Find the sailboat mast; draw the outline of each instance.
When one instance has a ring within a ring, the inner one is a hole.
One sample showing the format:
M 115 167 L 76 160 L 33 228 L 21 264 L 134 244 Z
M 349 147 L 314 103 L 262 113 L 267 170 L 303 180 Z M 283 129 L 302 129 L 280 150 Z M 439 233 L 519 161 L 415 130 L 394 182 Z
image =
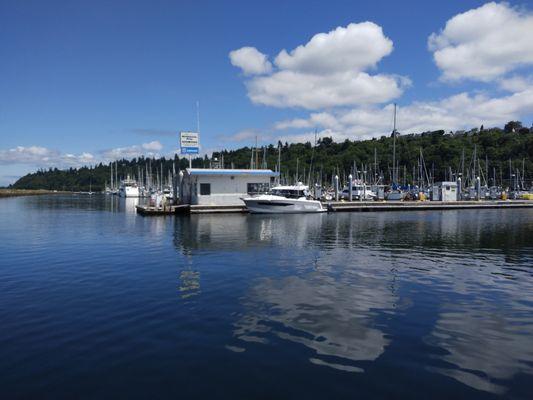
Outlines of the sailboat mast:
M 255 141 L 255 168 L 259 168 L 258 165 L 258 138 L 256 134 Z
M 277 171 L 279 175 L 278 178 L 278 184 L 281 184 L 281 147 L 279 143 L 278 144 L 278 160 Z
M 396 182 L 396 118 L 397 106 L 395 102 L 394 104 L 394 108 L 393 129 L 393 159 L 392 166 L 393 164 L 392 179 L 394 185 Z
M 378 182 L 378 177 L 377 179 L 378 174 L 377 167 L 377 150 L 375 146 L 374 148 L 374 184 L 377 184 Z

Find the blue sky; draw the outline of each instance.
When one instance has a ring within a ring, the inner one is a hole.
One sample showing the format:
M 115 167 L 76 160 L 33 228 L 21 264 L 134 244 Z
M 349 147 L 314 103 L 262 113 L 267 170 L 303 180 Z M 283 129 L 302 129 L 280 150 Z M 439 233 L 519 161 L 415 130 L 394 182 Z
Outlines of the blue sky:
M 0 185 L 11 183 L 18 177 L 39 167 L 78 165 L 143 154 L 171 154 L 177 147 L 177 131 L 196 129 L 196 102 L 200 101 L 201 143 L 204 151 L 250 145 L 257 134 L 261 142 L 306 140 L 314 130 L 339 140 L 378 136 L 390 130 L 392 102 L 399 103 L 399 131 L 418 131 L 426 129 L 466 129 L 485 122 L 485 126 L 500 125 L 512 118 L 520 118 L 526 125 L 531 126 L 533 44 L 519 38 L 533 35 L 531 2 L 491 3 L 479 1 L 380 1 L 364 2 L 342 1 L 261 2 L 241 1 L 112 1 L 0 1 Z M 239 52 L 230 60 L 230 53 L 246 47 L 255 50 Z M 445 24 L 456 17 L 449 30 Z M 276 58 L 284 48 L 287 54 Z

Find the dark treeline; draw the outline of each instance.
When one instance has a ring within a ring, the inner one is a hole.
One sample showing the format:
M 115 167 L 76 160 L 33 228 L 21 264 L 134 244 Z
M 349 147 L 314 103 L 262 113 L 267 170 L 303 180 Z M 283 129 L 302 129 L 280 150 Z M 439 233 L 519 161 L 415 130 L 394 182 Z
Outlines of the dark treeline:
M 464 153 L 464 168 L 468 170 L 475 148 L 478 159 L 477 167 L 481 174 L 488 175 L 487 184 L 509 185 L 510 173 L 520 173 L 525 170 L 525 179 L 530 185 L 533 171 L 533 132 L 528 128 L 523 128 L 519 122 L 510 122 L 504 128 L 476 129 L 466 132 L 446 133 L 442 130 L 418 134 L 396 135 L 396 153 L 399 181 L 412 182 L 413 172 L 418 166 L 420 151 L 422 149 L 426 167 L 436 181 L 450 179 L 450 173 L 460 172 L 461 161 Z M 320 175 L 325 183 L 330 182 L 333 173 L 345 178 L 353 169 L 354 161 L 359 168 L 374 170 L 375 154 L 377 161 L 377 172 L 383 176 L 385 182 L 390 182 L 392 167 L 393 139 L 392 135 L 368 140 L 335 142 L 329 137 L 319 138 L 315 147 L 311 142 L 290 144 L 284 143 L 272 144 L 257 151 L 258 167 L 264 166 L 263 159 L 265 154 L 267 168 L 276 169 L 279 145 L 281 149 L 281 174 L 295 180 L 298 169 L 298 180 L 307 181 L 311 167 L 314 182 Z M 78 168 L 42 170 L 26 175 L 13 184 L 12 188 L 86 191 L 91 187 L 93 191 L 103 190 L 105 183 L 110 181 L 110 167 L 101 163 L 95 166 Z M 163 172 L 165 178 L 175 165 L 176 171 L 188 167 L 188 159 L 176 156 L 172 159 L 155 159 L 141 158 L 117 161 L 119 179 L 127 175 L 138 176 L 139 168 L 146 172 L 146 164 L 151 165 L 153 175 Z M 252 147 L 245 147 L 235 150 L 225 150 L 212 156 L 223 159 L 225 168 L 249 168 L 252 157 Z M 193 167 L 210 168 L 210 160 L 206 157 L 193 159 Z

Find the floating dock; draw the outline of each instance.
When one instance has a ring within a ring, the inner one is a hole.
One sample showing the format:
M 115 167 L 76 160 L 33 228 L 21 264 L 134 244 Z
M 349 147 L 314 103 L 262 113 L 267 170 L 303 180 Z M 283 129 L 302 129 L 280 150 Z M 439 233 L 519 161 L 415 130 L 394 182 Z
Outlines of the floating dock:
M 434 201 L 383 201 L 379 202 L 373 201 L 329 202 L 326 204 L 329 212 L 364 212 L 387 211 L 407 211 L 430 210 L 446 210 L 469 209 L 506 208 L 525 208 L 529 207 L 533 208 L 533 201 L 529 200 L 484 200 L 480 201 L 456 201 L 452 202 Z
M 143 215 L 150 216 L 148 215 L 154 216 L 171 215 L 181 213 L 189 213 L 189 205 L 172 205 L 164 207 L 158 207 L 146 205 L 135 205 L 138 214 Z
M 242 206 L 238 205 L 222 205 L 218 206 L 212 205 L 191 205 L 189 211 L 191 214 L 214 213 L 248 213 L 247 207 L 243 204 Z
M 206 205 L 173 205 L 164 207 L 157 207 L 146 205 L 137 205 L 136 207 L 137 213 L 148 216 L 181 214 L 192 214 L 215 213 L 247 213 L 248 211 L 244 205 L 241 206 L 237 205 L 222 206 Z
M 368 212 L 393 211 L 447 210 L 470 209 L 493 209 L 516 208 L 533 208 L 533 200 L 484 200 L 480 201 L 459 201 L 453 202 L 431 201 L 383 201 L 379 202 L 375 201 L 354 201 L 350 202 L 340 201 L 336 201 L 324 203 L 324 206 L 331 212 Z M 248 211 L 244 205 L 174 205 L 163 207 L 156 207 L 145 205 L 137 205 L 136 207 L 138 214 L 149 216 L 183 214 L 229 213 L 247 213 Z

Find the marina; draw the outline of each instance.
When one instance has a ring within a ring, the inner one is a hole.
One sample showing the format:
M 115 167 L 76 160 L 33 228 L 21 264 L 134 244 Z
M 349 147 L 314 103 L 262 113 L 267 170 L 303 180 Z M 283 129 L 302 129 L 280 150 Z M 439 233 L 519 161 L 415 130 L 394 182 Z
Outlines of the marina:
M 6 1 L 0 5 L 0 73 L 0 400 L 167 400 L 456 400 L 533 400 L 533 3 L 516 0 L 408 1 L 326 1 L 222 2 Z

